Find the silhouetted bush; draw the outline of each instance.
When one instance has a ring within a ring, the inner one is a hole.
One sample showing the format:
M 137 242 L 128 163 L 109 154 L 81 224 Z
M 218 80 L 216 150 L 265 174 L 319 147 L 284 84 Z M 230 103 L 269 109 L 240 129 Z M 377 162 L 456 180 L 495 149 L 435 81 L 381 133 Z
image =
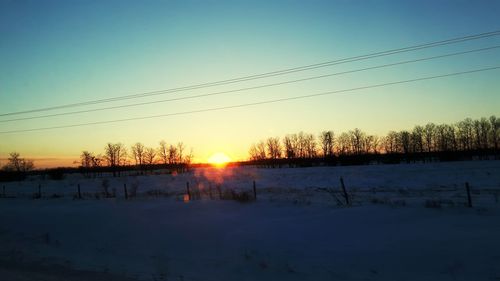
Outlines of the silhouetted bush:
M 231 189 L 232 190 L 225 190 L 222 194 L 221 199 L 224 200 L 232 200 L 237 201 L 241 203 L 246 203 L 250 202 L 255 200 L 254 199 L 253 194 L 250 194 L 250 192 L 243 191 L 239 192 L 236 191 Z

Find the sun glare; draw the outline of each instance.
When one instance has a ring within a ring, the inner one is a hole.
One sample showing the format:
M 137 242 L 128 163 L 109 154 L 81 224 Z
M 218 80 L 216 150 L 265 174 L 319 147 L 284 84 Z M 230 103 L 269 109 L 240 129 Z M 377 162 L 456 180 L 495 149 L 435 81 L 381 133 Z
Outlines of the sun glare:
M 214 154 L 208 158 L 208 163 L 218 167 L 222 167 L 226 165 L 227 163 L 231 161 L 231 159 L 225 154 L 221 152 L 219 152 Z

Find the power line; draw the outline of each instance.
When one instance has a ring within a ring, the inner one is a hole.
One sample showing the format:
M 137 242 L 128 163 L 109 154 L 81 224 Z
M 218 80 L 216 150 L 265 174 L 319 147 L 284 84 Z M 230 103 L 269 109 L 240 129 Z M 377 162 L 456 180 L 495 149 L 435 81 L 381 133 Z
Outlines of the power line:
M 412 63 L 425 61 L 472 53 L 477 52 L 491 50 L 500 48 L 500 45 L 459 52 L 451 53 L 435 56 L 387 64 L 340 72 L 292 80 L 287 81 L 256 86 L 236 89 L 203 94 L 161 100 L 145 102 L 123 105 L 77 111 L 27 117 L 3 120 L 0 120 L 0 123 L 28 120 L 53 117 L 70 115 L 94 112 L 108 110 L 132 107 L 169 102 L 174 101 L 199 98 L 219 95 L 258 89 L 275 86 L 283 85 L 300 82 L 329 77 L 353 73 L 382 68 L 395 66 Z
M 156 115 L 121 119 L 110 120 L 76 124 L 48 127 L 25 129 L 0 132 L 0 134 L 5 134 L 27 132 L 66 128 L 106 124 L 130 121 L 151 119 L 165 117 L 180 115 L 186 115 L 190 114 L 239 108 L 274 103 L 322 96 L 356 91 L 368 89 L 377 88 L 393 85 L 395 85 L 416 82 L 441 78 L 468 74 L 487 71 L 500 69 L 499 65 L 494 67 L 484 68 L 465 71 L 445 74 L 398 81 L 371 85 L 354 88 L 319 93 L 299 96 L 276 99 L 258 102 L 249 103 L 204 109 L 187 111 Z
M 457 43 L 484 38 L 500 35 L 500 30 L 487 32 L 433 42 L 400 48 L 383 51 L 340 59 L 319 63 L 263 73 L 213 82 L 204 83 L 181 87 L 155 91 L 141 93 L 108 98 L 68 104 L 42 108 L 6 113 L 0 114 L 0 116 L 7 116 L 25 114 L 60 109 L 105 103 L 123 100 L 140 98 L 171 93 L 230 84 L 247 81 L 277 76 L 319 68 L 369 59 L 418 50 Z

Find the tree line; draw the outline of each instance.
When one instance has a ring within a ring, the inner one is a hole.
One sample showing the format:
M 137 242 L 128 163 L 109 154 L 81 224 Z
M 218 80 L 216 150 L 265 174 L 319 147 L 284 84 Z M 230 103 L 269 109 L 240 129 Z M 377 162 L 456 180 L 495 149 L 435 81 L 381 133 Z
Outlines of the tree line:
M 252 144 L 249 150 L 249 158 L 251 162 L 272 163 L 289 163 L 298 160 L 302 160 L 297 162 L 309 162 L 304 160 L 313 159 L 329 162 L 353 159 L 363 162 L 375 159 L 387 159 L 392 161 L 409 160 L 423 160 L 435 158 L 443 160 L 444 158 L 461 159 L 475 155 L 481 156 L 490 155 L 498 156 L 498 152 L 500 137 L 500 119 L 495 116 L 487 118 L 474 119 L 468 118 L 453 124 L 439 124 L 429 123 L 425 125 L 416 125 L 412 130 L 391 131 L 385 136 L 370 135 L 357 128 L 337 135 L 331 130 L 321 132 L 317 137 L 313 134 L 301 132 L 280 137 L 271 137 Z
M 80 159 L 80 169 L 88 174 L 93 171 L 111 171 L 115 177 L 121 171 L 131 166 L 135 167 L 142 173 L 162 165 L 163 167 L 172 168 L 178 171 L 184 171 L 191 164 L 193 157 L 192 149 L 187 153 L 183 141 L 176 144 L 168 144 L 162 140 L 157 147 L 148 147 L 138 141 L 128 149 L 123 143 L 107 143 L 102 154 L 98 154 L 86 150 L 81 152 Z
M 7 159 L 7 163 L 1 167 L 0 172 L 0 180 L 12 181 L 13 180 L 21 180 L 25 179 L 28 173 L 34 169 L 34 161 L 29 159 L 22 158 L 18 152 L 12 152 Z

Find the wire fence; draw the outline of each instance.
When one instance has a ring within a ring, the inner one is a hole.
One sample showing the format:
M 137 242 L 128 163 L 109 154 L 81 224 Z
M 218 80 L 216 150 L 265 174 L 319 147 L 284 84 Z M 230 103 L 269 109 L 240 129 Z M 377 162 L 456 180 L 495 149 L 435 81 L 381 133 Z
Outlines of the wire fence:
M 327 204 L 341 207 L 358 206 L 370 204 L 381 204 L 393 206 L 402 206 L 418 204 L 433 208 L 450 207 L 484 207 L 499 204 L 500 196 L 500 188 L 475 188 L 467 182 L 456 186 L 447 186 L 427 188 L 350 188 L 345 186 L 342 178 L 340 178 L 340 185 L 335 187 L 315 187 L 297 188 L 275 187 L 259 187 L 256 181 L 249 182 L 243 187 L 201 182 L 185 182 L 185 188 L 168 186 L 161 188 L 140 188 L 137 183 L 118 185 L 113 185 L 104 180 L 99 187 L 87 187 L 79 183 L 71 187 L 53 187 L 40 184 L 33 184 L 29 187 L 2 186 L 0 193 L 0 199 L 28 199 L 39 200 L 60 199 L 83 200 L 149 200 L 167 198 L 182 202 L 220 200 L 232 200 L 244 203 L 248 203 L 260 201 L 277 202 L 286 202 L 303 205 L 320 204 Z

